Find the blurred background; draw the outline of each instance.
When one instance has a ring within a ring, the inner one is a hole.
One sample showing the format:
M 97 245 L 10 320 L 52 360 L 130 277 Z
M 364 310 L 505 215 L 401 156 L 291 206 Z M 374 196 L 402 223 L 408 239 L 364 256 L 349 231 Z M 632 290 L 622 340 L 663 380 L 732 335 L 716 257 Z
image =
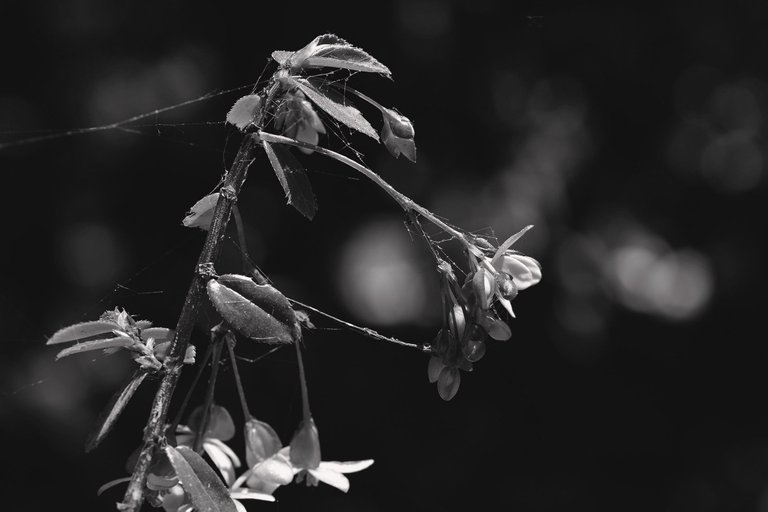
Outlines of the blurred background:
M 278 504 L 250 503 L 248 510 L 465 510 L 768 511 L 768 414 L 765 407 L 767 349 L 758 320 L 764 314 L 768 87 L 766 5 L 739 1 L 705 7 L 674 0 L 663 7 L 605 5 L 556 7 L 530 2 L 408 0 L 372 3 L 223 3 L 62 1 L 1 3 L 2 80 L 0 84 L 0 145 L 3 285 L 0 289 L 0 430 L 4 446 L 1 486 L 10 510 L 45 510 L 62 505 L 83 510 L 112 510 L 123 488 L 94 495 L 102 483 L 125 475 L 124 461 L 139 443 L 154 389 L 145 383 L 104 445 L 86 456 L 82 447 L 102 407 L 132 368 L 126 357 L 84 355 L 57 361 L 45 341 L 55 330 L 119 306 L 158 325 L 174 327 L 204 235 L 179 225 L 187 209 L 215 186 L 239 146 L 239 134 L 222 122 L 231 103 L 272 72 L 271 50 L 297 50 L 321 33 L 332 32 L 365 49 L 392 70 L 394 81 L 356 73 L 349 84 L 409 116 L 416 128 L 418 163 L 396 160 L 369 139 L 328 124 L 362 154 L 365 162 L 405 194 L 466 230 L 504 239 L 529 223 L 536 226 L 515 246 L 542 262 L 544 279 L 516 299 L 511 341 L 493 343 L 451 402 L 444 403 L 426 377 L 426 355 L 362 337 L 312 315 L 318 328 L 305 337 L 310 394 L 326 460 L 377 459 L 373 467 L 351 477 L 351 492 L 290 486 L 277 491 Z M 304 156 L 320 209 L 311 224 L 289 206 L 265 158 L 254 163 L 240 199 L 251 257 L 285 294 L 351 321 L 409 341 L 429 341 L 438 330 L 440 301 L 437 278 L 425 244 L 407 234 L 402 214 L 383 192 L 334 161 Z M 293 350 L 281 350 L 259 361 L 241 363 L 252 412 L 289 440 L 301 412 Z M 145 116 L 124 128 L 18 144 L 14 141 L 112 123 L 198 98 L 184 107 Z M 242 424 L 230 372 L 223 370 L 216 398 Z M 219 268 L 238 272 L 239 255 L 229 243 Z M 266 348 L 241 341 L 242 356 L 256 359 Z M 207 338 L 200 330 L 193 341 L 204 348 Z M 379 114 L 360 107 L 378 127 Z M 343 141 L 321 142 L 343 150 Z M 240 432 L 231 444 L 242 451 Z

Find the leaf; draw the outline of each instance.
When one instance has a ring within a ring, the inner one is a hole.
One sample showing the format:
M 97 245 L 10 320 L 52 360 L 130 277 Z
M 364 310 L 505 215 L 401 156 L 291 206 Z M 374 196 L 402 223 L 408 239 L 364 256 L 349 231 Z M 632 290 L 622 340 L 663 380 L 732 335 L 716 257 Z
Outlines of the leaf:
M 59 352 L 56 357 L 57 360 L 71 355 L 95 350 L 125 347 L 131 346 L 137 343 L 133 338 L 122 336 L 118 336 L 107 339 L 98 339 L 75 344 Z
M 333 100 L 325 93 L 321 91 L 305 79 L 288 77 L 287 81 L 298 88 L 315 104 L 335 119 L 351 128 L 367 135 L 379 142 L 379 137 L 377 133 L 370 124 L 356 108 Z
M 288 203 L 294 206 L 299 212 L 310 220 L 312 220 L 317 210 L 316 200 L 307 175 L 304 169 L 288 149 L 278 145 L 273 147 L 264 140 L 263 145 L 275 173 L 286 195 Z
M 323 45 L 318 45 L 314 52 L 301 64 L 303 68 L 329 67 L 346 69 L 365 72 L 381 73 L 387 76 L 391 75 L 390 70 L 362 49 L 350 45 L 328 44 Z
M 246 276 L 226 275 L 209 281 L 207 285 L 208 294 L 216 310 L 236 331 L 248 338 L 269 343 L 291 343 L 299 334 L 294 314 L 292 320 L 286 308 L 292 312 L 286 298 L 270 285 L 258 285 Z M 278 295 L 285 301 L 279 300 Z
M 165 451 L 176 473 L 196 512 L 237 512 L 236 507 L 222 481 L 210 466 L 202 457 L 189 447 L 182 446 L 175 448 L 171 446 L 166 446 Z
M 529 230 L 534 227 L 532 225 L 528 225 L 516 233 L 511 236 L 502 243 L 497 250 L 492 259 L 492 264 L 496 264 L 503 256 L 505 252 L 525 234 Z
M 208 232 L 213 216 L 215 207 L 219 197 L 219 193 L 214 193 L 205 196 L 195 203 L 182 221 L 182 224 L 186 227 L 194 228 L 196 227 Z
M 303 48 L 295 52 L 275 51 L 271 56 L 283 67 L 289 67 L 293 69 L 327 67 L 367 72 L 381 73 L 387 76 L 391 74 L 389 69 L 362 49 L 353 46 L 341 38 L 333 34 L 324 34 L 317 37 Z
M 285 67 L 288 60 L 296 52 L 288 51 L 283 51 L 277 50 L 272 52 L 271 56 L 281 67 Z
M 48 345 L 70 342 L 102 335 L 107 335 L 112 336 L 112 331 L 120 327 L 115 323 L 103 321 L 90 321 L 72 325 L 61 329 L 54 334 L 46 343 Z
M 85 451 L 89 452 L 96 448 L 111 430 L 114 424 L 132 397 L 147 375 L 148 373 L 136 370 L 125 385 L 116 393 L 112 397 L 102 413 L 97 423 L 97 427 L 90 436 L 86 444 Z
M 243 132 L 252 122 L 259 110 L 261 105 L 261 97 L 257 94 L 249 94 L 238 99 L 227 114 L 226 121 L 235 126 Z

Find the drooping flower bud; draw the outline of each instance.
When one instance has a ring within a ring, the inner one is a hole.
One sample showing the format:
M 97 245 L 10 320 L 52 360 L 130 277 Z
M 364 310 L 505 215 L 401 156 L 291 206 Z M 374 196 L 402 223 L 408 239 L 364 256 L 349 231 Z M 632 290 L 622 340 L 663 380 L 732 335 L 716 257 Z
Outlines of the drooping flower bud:
M 460 372 L 458 368 L 445 367 L 440 373 L 437 384 L 438 391 L 441 398 L 446 401 L 450 401 L 457 393 L 460 383 Z
M 391 109 L 382 108 L 383 124 L 381 132 L 381 139 L 388 150 L 394 157 L 398 158 L 401 153 L 412 162 L 416 162 L 416 148 L 414 138 L 415 132 L 411 121 L 406 117 Z
M 318 431 L 315 425 L 313 418 L 311 417 L 303 421 L 290 443 L 290 462 L 295 467 L 303 469 L 314 469 L 318 467 L 321 461 L 321 455 Z
M 276 453 L 282 448 L 282 444 L 278 436 L 272 427 L 268 424 L 252 417 L 246 423 L 244 429 L 246 452 L 246 460 L 249 468 L 251 468 L 267 459 Z
M 463 355 L 468 361 L 473 363 L 479 361 L 484 356 L 486 348 L 485 342 L 484 340 L 486 335 L 483 329 L 479 325 L 474 325 L 471 332 L 466 340 L 463 342 L 461 347 Z

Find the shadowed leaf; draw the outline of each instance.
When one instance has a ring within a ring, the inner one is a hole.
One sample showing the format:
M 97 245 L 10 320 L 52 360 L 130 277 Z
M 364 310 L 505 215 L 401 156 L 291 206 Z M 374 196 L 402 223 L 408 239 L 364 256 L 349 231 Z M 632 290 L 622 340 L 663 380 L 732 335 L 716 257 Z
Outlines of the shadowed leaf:
M 379 142 L 379 137 L 377 133 L 370 124 L 355 107 L 335 101 L 306 80 L 297 78 L 289 77 L 288 82 L 297 87 L 314 103 L 320 108 L 338 121 L 353 129 L 365 134 Z
M 192 449 L 184 446 L 177 447 L 166 446 L 165 451 L 178 477 L 181 484 L 197 512 L 237 512 L 237 509 L 221 479 L 204 459 Z
M 274 147 L 267 142 L 263 142 L 263 146 L 278 179 L 286 195 L 288 203 L 292 205 L 301 213 L 311 221 L 317 210 L 316 200 L 307 175 L 304 169 L 288 149 L 278 145 Z
M 50 337 L 46 344 L 50 345 L 80 340 L 100 336 L 104 337 L 113 336 L 112 331 L 121 329 L 116 323 L 101 321 L 91 321 L 76 324 L 63 328 Z
M 110 431 L 123 410 L 145 378 L 148 373 L 141 371 L 136 371 L 130 378 L 120 391 L 114 394 L 105 408 L 97 423 L 97 427 L 90 436 L 86 444 L 85 452 L 89 452 L 98 446 Z
M 270 285 L 258 285 L 252 280 L 244 276 L 226 275 L 209 281 L 207 285 L 208 295 L 217 311 L 236 331 L 247 338 L 268 343 L 291 343 L 299 334 L 295 316 L 286 298 L 278 291 Z
M 100 339 L 82 342 L 69 347 L 59 352 L 56 357 L 57 360 L 71 355 L 95 350 L 115 348 L 125 347 L 133 345 L 137 342 L 130 337 L 119 336 L 106 339 Z

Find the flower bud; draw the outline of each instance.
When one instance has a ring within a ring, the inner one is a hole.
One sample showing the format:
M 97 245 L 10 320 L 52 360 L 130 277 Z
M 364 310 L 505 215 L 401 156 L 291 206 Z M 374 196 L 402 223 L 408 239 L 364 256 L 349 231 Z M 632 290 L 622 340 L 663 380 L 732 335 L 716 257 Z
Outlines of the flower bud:
M 450 401 L 454 397 L 458 390 L 460 383 L 460 373 L 458 369 L 446 367 L 441 372 L 437 382 L 438 392 L 441 398 L 446 401 Z
M 408 118 L 391 109 L 382 108 L 383 122 L 381 133 L 381 139 L 390 153 L 397 158 L 401 153 L 412 162 L 416 162 L 416 148 L 414 140 L 415 131 L 412 124 Z
M 278 436 L 272 427 L 266 423 L 252 417 L 246 423 L 244 429 L 246 452 L 246 459 L 247 463 L 250 468 L 270 457 L 276 453 L 282 448 L 282 444 Z
M 290 462 L 295 467 L 303 469 L 314 469 L 318 467 L 321 461 L 321 455 L 318 432 L 312 417 L 302 421 L 299 429 L 295 434 L 290 444 Z
M 462 346 L 462 352 L 465 358 L 470 362 L 477 362 L 485 355 L 486 347 L 485 341 L 481 338 L 469 338 Z

